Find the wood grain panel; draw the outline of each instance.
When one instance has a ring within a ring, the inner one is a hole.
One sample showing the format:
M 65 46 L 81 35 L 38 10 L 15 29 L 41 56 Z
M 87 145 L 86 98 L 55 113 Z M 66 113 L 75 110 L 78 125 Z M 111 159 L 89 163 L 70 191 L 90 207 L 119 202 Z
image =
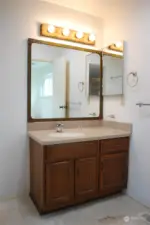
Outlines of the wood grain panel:
M 101 143 L 101 150 L 102 154 L 107 154 L 121 152 L 130 150 L 129 149 L 129 138 L 114 138 L 116 139 L 112 139 L 102 140 Z
M 75 196 L 77 199 L 81 199 L 86 200 L 94 197 L 97 195 L 98 187 L 98 162 L 97 157 L 92 157 L 94 158 L 88 158 L 80 159 L 76 160 L 75 165 Z
M 62 161 L 64 162 L 60 162 L 48 164 L 46 166 L 46 205 L 52 207 L 52 208 L 57 206 L 59 208 L 60 206 L 65 204 L 66 205 L 73 201 L 74 197 L 74 163 L 71 161 Z
M 125 187 L 127 179 L 128 163 L 128 154 L 126 153 L 121 153 L 117 154 L 114 154 L 106 156 L 103 156 L 101 160 L 100 170 L 101 172 L 101 178 L 100 189 L 103 190 L 108 190 L 108 189 L 112 190 L 115 188 L 121 187 Z
M 46 147 L 46 159 L 45 157 L 46 162 L 57 162 L 70 159 L 84 158 L 89 157 L 96 156 L 98 153 L 98 141 L 91 141 L 91 142 L 73 143 L 57 145 L 49 146 Z
M 44 206 L 44 151 L 42 146 L 33 140 L 31 139 L 29 140 L 30 148 L 30 194 L 38 206 L 38 207 L 42 212 L 42 210 Z

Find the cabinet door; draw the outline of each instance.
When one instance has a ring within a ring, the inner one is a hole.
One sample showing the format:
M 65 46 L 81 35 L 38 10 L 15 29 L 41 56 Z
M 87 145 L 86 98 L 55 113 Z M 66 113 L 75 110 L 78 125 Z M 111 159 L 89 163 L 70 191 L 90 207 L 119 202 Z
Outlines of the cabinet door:
M 69 204 L 73 201 L 74 197 L 74 163 L 71 161 L 63 161 L 65 162 L 60 162 L 48 164 L 46 166 L 46 205 L 56 208 L 62 205 L 62 206 L 65 205 Z
M 95 157 L 91 158 L 80 159 L 76 160 L 75 169 L 75 194 L 77 199 L 87 199 L 96 196 L 98 189 L 98 181 L 97 162 L 97 158 Z
M 101 159 L 101 165 L 100 163 L 101 168 L 100 169 L 101 173 L 100 186 L 101 190 L 105 191 L 106 190 L 118 188 L 123 187 L 126 185 L 127 178 L 128 164 L 128 154 L 126 153 L 121 153 L 119 154 L 114 154 L 107 156 L 103 156 Z

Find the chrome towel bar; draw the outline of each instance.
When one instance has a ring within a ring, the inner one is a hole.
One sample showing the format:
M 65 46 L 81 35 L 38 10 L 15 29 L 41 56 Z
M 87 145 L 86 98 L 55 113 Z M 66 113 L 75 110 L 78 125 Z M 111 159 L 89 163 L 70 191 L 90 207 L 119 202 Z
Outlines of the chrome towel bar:
M 137 103 L 136 105 L 140 107 L 146 106 L 150 106 L 150 104 L 146 103 Z

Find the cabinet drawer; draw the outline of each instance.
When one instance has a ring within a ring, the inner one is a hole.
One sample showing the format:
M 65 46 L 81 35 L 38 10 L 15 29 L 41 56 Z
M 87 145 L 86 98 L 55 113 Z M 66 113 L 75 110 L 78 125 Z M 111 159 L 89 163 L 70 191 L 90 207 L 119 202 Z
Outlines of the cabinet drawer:
M 66 160 L 70 159 L 69 160 L 73 159 L 90 157 L 95 156 L 98 154 L 98 141 L 92 141 L 88 142 L 76 143 L 62 144 L 50 146 L 46 146 L 46 149 L 45 160 L 49 162 L 57 162 Z
M 128 151 L 129 149 L 129 138 L 114 138 L 116 139 L 102 140 L 101 143 L 101 150 L 102 154 L 114 153 L 117 152 Z

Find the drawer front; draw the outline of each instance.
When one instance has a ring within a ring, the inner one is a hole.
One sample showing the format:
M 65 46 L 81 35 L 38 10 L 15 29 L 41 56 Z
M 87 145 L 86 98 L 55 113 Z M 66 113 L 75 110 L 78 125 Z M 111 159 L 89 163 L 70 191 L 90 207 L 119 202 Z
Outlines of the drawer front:
M 95 156 L 98 154 L 98 141 L 92 141 L 88 142 L 76 143 L 62 144 L 50 146 L 46 146 L 46 148 L 45 161 L 50 162 L 57 162 L 67 160 L 90 157 Z
M 128 151 L 129 149 L 129 138 L 114 138 L 116 139 L 102 140 L 101 143 L 101 152 L 102 154 L 106 154 L 120 152 Z

